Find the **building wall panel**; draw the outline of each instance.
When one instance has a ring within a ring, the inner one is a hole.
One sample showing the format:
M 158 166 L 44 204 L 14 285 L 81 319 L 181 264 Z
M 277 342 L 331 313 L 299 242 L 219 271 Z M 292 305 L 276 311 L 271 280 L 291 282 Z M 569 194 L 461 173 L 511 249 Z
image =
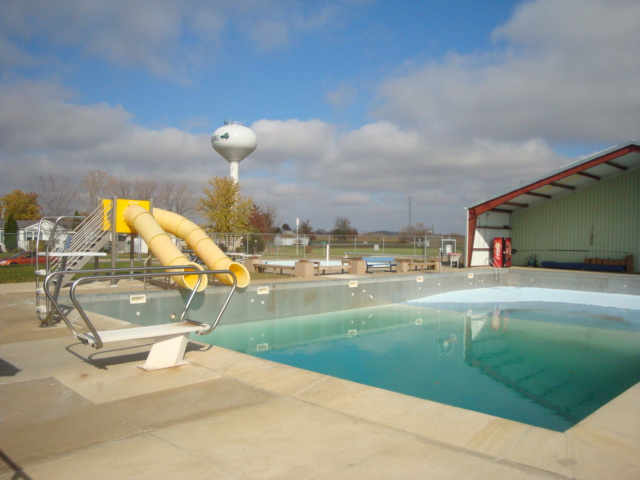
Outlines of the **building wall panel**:
M 514 256 L 514 265 L 526 265 L 530 257 L 535 256 L 539 265 L 542 261 L 581 262 L 586 258 L 621 259 L 629 254 L 633 254 L 635 265 L 633 270 L 637 271 L 640 264 L 640 169 L 636 169 L 596 183 L 588 187 L 571 192 L 542 204 L 518 211 L 512 215 L 512 229 L 513 247 L 518 251 Z

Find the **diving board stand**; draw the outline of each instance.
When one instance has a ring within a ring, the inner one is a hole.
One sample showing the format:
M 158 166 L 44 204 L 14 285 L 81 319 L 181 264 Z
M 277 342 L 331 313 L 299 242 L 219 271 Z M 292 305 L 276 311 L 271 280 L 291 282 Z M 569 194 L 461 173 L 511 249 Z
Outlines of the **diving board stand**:
M 142 369 L 150 371 L 189 364 L 183 359 L 190 334 L 209 329 L 210 325 L 186 321 L 176 323 L 110 330 L 97 332 L 97 337 L 92 333 L 84 333 L 76 334 L 76 338 L 84 343 L 96 348 L 105 343 L 151 338 L 155 340 L 144 365 L 138 365 Z

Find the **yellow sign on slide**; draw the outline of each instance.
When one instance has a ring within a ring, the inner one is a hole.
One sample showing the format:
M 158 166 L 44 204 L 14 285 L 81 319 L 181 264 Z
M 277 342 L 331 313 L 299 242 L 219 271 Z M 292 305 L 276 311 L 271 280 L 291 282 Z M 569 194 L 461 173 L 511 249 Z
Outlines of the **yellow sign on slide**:
M 116 233 L 131 233 L 134 231 L 125 223 L 123 216 L 123 212 L 126 207 L 130 205 L 138 205 L 149 211 L 150 209 L 150 202 L 145 200 L 117 199 L 116 204 Z M 111 209 L 112 199 L 102 199 L 103 207 L 103 231 L 111 231 L 111 222 L 112 214 Z

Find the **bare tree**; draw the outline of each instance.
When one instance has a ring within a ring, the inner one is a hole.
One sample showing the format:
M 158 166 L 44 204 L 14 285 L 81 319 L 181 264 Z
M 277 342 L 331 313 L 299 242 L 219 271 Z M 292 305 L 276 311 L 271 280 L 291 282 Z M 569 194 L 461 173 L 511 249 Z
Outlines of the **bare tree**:
M 130 198 L 144 200 L 150 200 L 156 197 L 158 190 L 158 185 L 155 179 L 149 177 L 143 178 L 137 177 L 133 182 L 133 197 L 128 197 Z
M 188 216 L 195 212 L 195 199 L 191 194 L 188 185 L 184 183 L 175 183 L 168 181 L 162 184 L 154 199 L 154 204 L 160 208 L 163 208 L 183 216 Z
M 114 178 L 113 188 L 114 190 L 114 194 L 121 198 L 140 200 L 148 200 L 155 199 L 159 194 L 159 189 L 156 180 L 152 178 L 143 178 L 139 177 L 133 178 L 129 178 L 122 176 Z
M 350 235 L 358 235 L 357 229 L 353 228 L 349 219 L 345 217 L 339 216 L 335 220 L 334 229 L 331 233 L 335 235 L 341 235 L 345 236 Z
M 400 232 L 400 243 L 407 243 L 411 240 L 416 237 L 422 237 L 431 235 L 434 233 L 423 223 L 417 223 L 417 224 L 404 227 Z
M 91 212 L 97 207 L 99 199 L 110 198 L 114 193 L 114 178 L 106 173 L 101 171 L 92 171 L 83 177 L 81 184 L 84 191 L 83 208 L 86 212 Z
M 47 177 L 40 176 L 41 191 L 38 196 L 38 200 L 44 216 L 60 216 L 72 214 L 73 203 L 77 199 L 78 195 L 76 187 L 72 185 L 68 178 L 50 175 Z

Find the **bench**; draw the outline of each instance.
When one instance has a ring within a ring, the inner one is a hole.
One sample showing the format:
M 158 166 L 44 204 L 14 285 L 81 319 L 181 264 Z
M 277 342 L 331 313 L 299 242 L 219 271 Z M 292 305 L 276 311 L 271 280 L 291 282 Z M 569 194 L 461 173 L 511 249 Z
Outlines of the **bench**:
M 330 273 L 349 273 L 350 263 L 348 259 L 342 259 L 341 265 L 321 265 L 320 262 L 313 262 L 316 270 L 316 275 L 320 275 Z
M 369 269 L 376 269 L 381 268 L 386 269 L 387 267 L 391 273 L 393 267 L 399 264 L 393 257 L 385 257 L 379 256 L 381 257 L 361 257 L 366 263 L 366 272 L 369 273 Z
M 295 266 L 280 265 L 274 264 L 258 263 L 254 263 L 253 266 L 256 272 L 263 273 L 267 273 L 271 272 L 275 274 L 279 273 L 280 274 L 287 274 L 293 276 L 295 270 Z
M 541 264 L 542 268 L 573 270 L 612 272 L 621 273 L 628 273 L 632 272 L 633 268 L 632 266 L 628 267 L 628 260 L 610 260 L 592 259 L 588 258 L 583 262 L 568 262 L 542 261 Z
M 419 270 L 423 271 L 426 270 L 431 270 L 438 271 L 440 262 L 437 258 L 431 258 L 424 261 L 419 261 L 411 260 L 410 267 L 410 271 Z
M 208 329 L 210 325 L 184 321 L 175 323 L 103 331 L 97 332 L 100 342 L 95 337 L 92 333 L 82 333 L 75 335 L 79 340 L 93 347 L 98 347 L 102 344 L 111 342 L 141 339 L 155 339 L 145 363 L 139 367 L 149 371 L 188 364 L 184 359 L 184 355 L 188 341 L 189 334 Z

